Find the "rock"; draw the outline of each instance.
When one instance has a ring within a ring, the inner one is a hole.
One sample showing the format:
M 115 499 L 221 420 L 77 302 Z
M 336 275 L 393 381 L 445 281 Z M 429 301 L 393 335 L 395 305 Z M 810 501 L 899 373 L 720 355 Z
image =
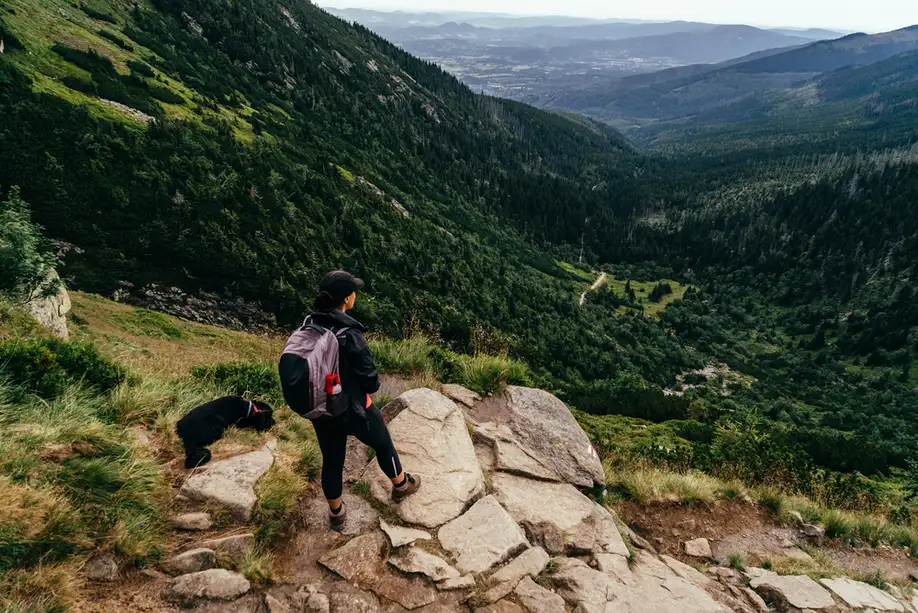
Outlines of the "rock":
M 811 524 L 805 524 L 801 526 L 801 530 L 806 537 L 812 538 L 816 538 L 820 539 L 825 537 L 825 529 L 819 526 Z
M 203 531 L 210 530 L 213 524 L 210 515 L 205 512 L 196 512 L 194 513 L 186 513 L 177 515 L 171 518 L 171 522 L 174 527 L 181 530 L 190 531 Z
M 457 566 L 462 572 L 483 572 L 502 562 L 528 546 L 525 535 L 522 530 L 498 502 L 494 496 L 487 496 L 476 503 L 463 515 L 445 525 L 439 530 L 438 537 L 442 546 L 456 558 Z
M 237 521 L 246 522 L 250 520 L 257 498 L 254 489 L 257 483 L 273 464 L 274 458 L 270 445 L 266 445 L 263 449 L 253 452 L 214 462 L 200 472 L 193 475 L 182 485 L 180 493 L 189 498 L 200 502 L 215 503 L 227 508 Z
M 477 608 L 475 613 L 524 613 L 520 607 L 514 603 L 509 601 L 501 601 L 483 608 Z
M 563 598 L 539 585 L 527 576 L 519 582 L 514 592 L 524 610 L 528 613 L 566 613 L 565 604 Z
M 212 569 L 216 566 L 216 555 L 213 550 L 205 548 L 196 548 L 173 557 L 166 561 L 165 567 L 170 573 L 181 575 Z
M 519 523 L 524 530 L 530 543 L 535 546 L 540 546 L 551 555 L 559 555 L 563 554 L 565 550 L 564 535 L 552 522 L 532 522 L 524 521 Z
M 247 555 L 254 550 L 256 543 L 256 538 L 254 534 L 250 533 L 236 535 L 204 541 L 200 546 L 213 550 L 219 554 L 224 554 L 234 561 L 240 561 Z
M 676 575 L 689 582 L 703 587 L 709 585 L 711 580 L 702 573 L 693 567 L 671 557 L 666 555 L 661 555 L 660 560 L 670 568 Z
M 119 568 L 118 564 L 114 556 L 110 553 L 104 553 L 93 558 L 84 566 L 83 571 L 84 575 L 89 579 L 94 581 L 111 582 L 117 581 L 120 577 Z
M 381 532 L 378 531 L 356 537 L 340 548 L 326 554 L 319 559 L 319 563 L 361 589 L 370 590 L 380 597 L 397 603 L 407 609 L 412 610 L 433 603 L 436 599 L 436 591 L 419 578 L 408 578 L 387 572 L 381 563 L 387 544 L 385 536 Z M 334 612 L 334 602 L 332 598 L 332 609 Z
M 492 422 L 507 425 L 521 448 L 527 455 L 550 469 L 564 481 L 580 487 L 591 487 L 604 484 L 604 472 L 600 461 L 588 438 L 576 421 L 567 406 L 554 396 L 542 390 L 511 386 L 504 393 L 477 403 L 469 415 L 480 425 Z
M 328 595 L 317 593 L 309 597 L 309 599 L 305 602 L 303 610 L 306 613 L 330 613 L 330 601 Z
M 53 269 L 49 271 L 45 281 L 42 285 L 49 285 L 55 288 L 48 297 L 37 296 L 28 302 L 27 307 L 33 318 L 40 324 L 58 337 L 65 340 L 69 337 L 66 315 L 71 309 L 71 302 L 67 291 L 60 279 L 57 272 Z
M 855 609 L 866 608 L 873 609 L 877 611 L 895 611 L 902 612 L 906 610 L 903 604 L 884 591 L 870 585 L 847 578 L 838 579 L 824 579 L 820 582 L 849 606 Z
M 557 531 L 567 536 L 567 550 L 578 552 L 611 553 L 628 556 L 629 552 L 619 532 L 614 516 L 608 511 L 591 500 L 570 484 L 552 483 L 527 479 L 504 473 L 496 473 L 491 477 L 497 499 L 517 522 L 533 525 L 543 523 L 552 524 Z
M 794 542 L 787 538 L 783 538 L 779 540 L 778 545 L 783 549 L 789 549 L 797 547 Z
M 634 547 L 647 551 L 656 554 L 656 549 L 645 539 L 632 530 L 629 526 L 624 526 L 624 532 Z
M 481 396 L 475 392 L 459 385 L 451 384 L 443 384 L 440 389 L 441 393 L 455 402 L 470 409 L 481 400 Z
M 544 463 L 531 452 L 517 438 L 507 425 L 490 422 L 481 424 L 475 430 L 475 441 L 489 446 L 491 451 L 488 463 L 490 468 L 532 478 L 553 481 L 561 481 L 559 475 L 549 466 Z
M 369 462 L 368 447 L 353 437 L 348 437 L 345 460 L 343 479 L 345 483 L 353 483 L 360 480 Z
M 727 582 L 731 582 L 737 577 L 737 573 L 733 569 L 722 567 L 716 567 L 709 569 L 709 572 L 722 581 Z
M 688 541 L 683 543 L 683 547 L 686 554 L 693 557 L 710 558 L 713 556 L 709 541 L 704 538 L 700 538 Z
M 614 595 L 616 581 L 603 573 L 589 567 L 579 559 L 571 558 L 565 558 L 560 561 L 551 577 L 559 595 L 571 606 L 579 606 L 586 611 L 594 611 L 602 613 L 606 612 L 606 603 L 610 601 L 610 595 Z
M 484 605 L 488 605 L 496 603 L 511 594 L 515 586 L 510 583 L 500 583 L 489 589 L 477 598 Z
M 493 574 L 489 579 L 489 583 L 493 584 L 506 582 L 511 583 L 515 586 L 521 580 L 525 577 L 536 577 L 546 568 L 550 560 L 548 555 L 541 547 L 535 547 L 527 550 L 521 554 L 505 566 Z
M 808 576 L 781 576 L 773 572 L 757 568 L 750 568 L 745 573 L 750 580 L 750 584 L 767 602 L 778 603 L 779 607 L 788 605 L 800 609 L 819 609 L 833 607 L 835 602 L 830 593 Z
M 621 555 L 600 553 L 594 555 L 594 560 L 596 569 L 626 585 L 634 585 L 634 578 L 627 559 Z
M 329 595 L 330 613 L 380 613 L 380 608 L 378 601 L 373 595 L 349 586 L 345 586 L 332 593 Z
M 794 559 L 805 562 L 813 562 L 813 558 L 807 553 L 799 548 L 793 547 L 782 552 L 785 557 L 789 558 Z
M 269 594 L 265 594 L 265 605 L 268 613 L 292 613 L 291 607 Z
M 389 563 L 405 573 L 423 574 L 435 582 L 451 579 L 457 579 L 461 576 L 458 571 L 440 558 L 421 549 L 413 547 L 405 551 L 394 555 L 389 558 Z
M 740 589 L 745 597 L 758 613 L 769 613 L 769 608 L 766 602 L 753 590 L 747 587 Z
M 380 527 L 384 533 L 388 536 L 392 547 L 396 548 L 411 544 L 419 540 L 429 540 L 432 538 L 429 533 L 421 530 L 392 525 L 380 518 Z
M 475 577 L 471 575 L 465 575 L 458 578 L 442 581 L 437 584 L 437 588 L 442 591 L 450 591 L 474 588 L 476 585 Z
M 389 404 L 396 415 L 389 424 L 390 432 L 406 469 L 421 477 L 422 485 L 418 492 L 395 507 L 396 512 L 406 522 L 432 528 L 437 527 L 459 516 L 471 501 L 484 491 L 484 480 L 467 427 L 464 414 L 453 401 L 430 389 L 420 388 L 406 392 Z M 391 503 L 391 483 L 373 461 L 364 474 L 364 480 L 370 483 L 372 495 L 381 502 Z
M 251 587 L 250 583 L 241 574 L 221 569 L 213 569 L 184 575 L 174 578 L 167 591 L 168 596 L 181 602 L 186 605 L 193 605 L 202 600 L 219 600 L 228 601 L 233 600 L 246 593 Z
M 350 536 L 364 533 L 375 528 L 379 518 L 378 514 L 366 500 L 354 494 L 346 493 L 342 497 L 347 509 L 347 520 L 341 534 Z M 304 519 L 306 524 L 320 530 L 330 530 L 328 505 L 324 498 L 318 497 L 313 497 L 304 504 Z

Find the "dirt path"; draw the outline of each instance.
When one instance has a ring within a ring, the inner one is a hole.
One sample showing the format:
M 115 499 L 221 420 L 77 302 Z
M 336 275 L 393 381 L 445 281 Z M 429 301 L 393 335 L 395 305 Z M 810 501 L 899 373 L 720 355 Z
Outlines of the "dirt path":
M 588 293 L 597 289 L 606 281 L 607 277 L 607 273 L 603 272 L 599 276 L 590 288 L 586 291 L 582 293 L 579 301 L 579 305 L 582 306 L 586 303 L 586 297 Z

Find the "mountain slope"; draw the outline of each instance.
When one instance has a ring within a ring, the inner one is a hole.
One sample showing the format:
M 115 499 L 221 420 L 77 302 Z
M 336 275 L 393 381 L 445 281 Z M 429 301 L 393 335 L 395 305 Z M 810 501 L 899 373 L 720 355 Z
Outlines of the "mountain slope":
M 606 119 L 640 118 L 647 120 L 667 120 L 710 112 L 715 115 L 724 106 L 759 92 L 788 88 L 826 72 L 852 65 L 868 65 L 907 51 L 918 49 L 918 26 L 878 35 L 855 34 L 833 41 L 823 41 L 778 53 L 769 53 L 707 69 L 703 67 L 679 69 L 649 77 L 639 76 L 582 88 L 567 94 L 561 93 L 543 102 L 547 106 L 582 111 Z

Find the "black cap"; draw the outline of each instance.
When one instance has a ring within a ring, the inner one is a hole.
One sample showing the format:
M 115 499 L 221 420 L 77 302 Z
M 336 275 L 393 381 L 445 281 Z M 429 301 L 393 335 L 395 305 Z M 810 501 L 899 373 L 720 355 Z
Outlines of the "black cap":
M 336 308 L 341 305 L 348 296 L 352 293 L 363 289 L 364 285 L 364 281 L 345 271 L 341 270 L 336 270 L 327 274 L 320 283 L 319 288 L 319 295 L 316 300 L 316 307 L 320 310 L 328 310 Z

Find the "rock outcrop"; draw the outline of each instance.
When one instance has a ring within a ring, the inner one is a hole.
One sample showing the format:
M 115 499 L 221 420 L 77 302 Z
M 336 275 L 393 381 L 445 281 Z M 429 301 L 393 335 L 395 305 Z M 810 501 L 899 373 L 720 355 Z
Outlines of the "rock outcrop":
M 180 494 L 194 501 L 216 504 L 227 508 L 237 521 L 250 521 L 256 501 L 255 486 L 274 463 L 273 442 L 269 442 L 263 449 L 253 452 L 213 462 L 200 472 L 193 475 L 181 486 Z
M 423 388 L 408 391 L 392 402 L 387 409 L 397 414 L 388 425 L 405 469 L 421 477 L 423 485 L 418 493 L 396 506 L 395 510 L 404 521 L 430 528 L 435 528 L 459 516 L 484 490 L 483 474 L 477 460 L 463 412 L 452 400 L 435 391 Z M 363 479 L 370 483 L 372 495 L 382 503 L 391 503 L 391 483 L 373 461 L 366 471 Z
M 446 524 L 439 530 L 438 537 L 442 546 L 456 557 L 458 570 L 469 573 L 485 572 L 528 546 L 524 532 L 492 495 L 480 500 L 462 516 Z
M 53 284 L 56 290 L 48 296 L 37 296 L 30 300 L 27 305 L 28 310 L 38 323 L 49 330 L 56 336 L 66 340 L 69 336 L 66 314 L 70 312 L 72 305 L 67 291 L 55 270 L 51 270 L 48 277 L 43 285 Z

